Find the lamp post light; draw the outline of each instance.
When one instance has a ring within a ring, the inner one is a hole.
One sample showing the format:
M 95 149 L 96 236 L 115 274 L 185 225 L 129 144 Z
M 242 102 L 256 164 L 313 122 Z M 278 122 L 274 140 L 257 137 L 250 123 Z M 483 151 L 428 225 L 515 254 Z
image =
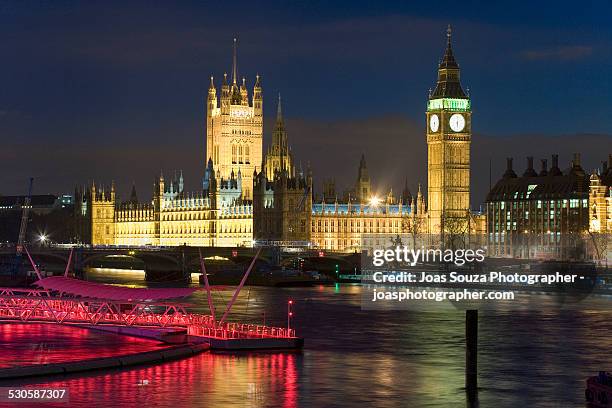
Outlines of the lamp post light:
M 291 300 L 289 300 L 287 306 L 287 334 L 289 338 L 289 336 L 291 325 L 291 319 L 293 315 L 292 308 L 293 301 Z

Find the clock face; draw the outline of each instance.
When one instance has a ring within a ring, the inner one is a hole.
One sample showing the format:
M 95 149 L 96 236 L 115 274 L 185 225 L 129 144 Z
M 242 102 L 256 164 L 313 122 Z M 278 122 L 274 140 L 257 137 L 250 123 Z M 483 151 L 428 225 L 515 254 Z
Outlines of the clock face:
M 232 109 L 230 113 L 230 116 L 237 118 L 246 118 L 250 117 L 250 111 L 248 108 L 238 109 Z
M 430 118 L 429 123 L 431 132 L 437 132 L 439 128 L 439 118 L 437 114 L 434 114 L 430 116 Z
M 461 132 L 465 127 L 465 120 L 462 114 L 453 114 L 450 118 L 449 122 L 451 129 L 455 132 Z

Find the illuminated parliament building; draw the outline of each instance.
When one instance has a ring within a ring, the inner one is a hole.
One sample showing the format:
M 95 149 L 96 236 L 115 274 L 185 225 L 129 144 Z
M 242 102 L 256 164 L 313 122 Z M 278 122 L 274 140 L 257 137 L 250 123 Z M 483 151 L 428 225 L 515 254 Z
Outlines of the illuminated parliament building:
M 231 78 L 224 74 L 219 90 L 211 76 L 206 102 L 206 161 L 201 191 L 185 192 L 182 173 L 166 180 L 162 174 L 155 179 L 152 201 L 144 203 L 139 201 L 134 187 L 130 199 L 121 202 L 116 195 L 114 185 L 104 187 L 93 185 L 77 191 L 77 206 L 81 224 L 81 240 L 95 245 L 158 246 L 211 246 L 294 245 L 344 252 L 360 251 L 392 234 L 421 233 L 438 233 L 450 224 L 465 223 L 470 214 L 470 173 L 471 105 L 469 97 L 460 84 L 460 71 L 451 47 L 451 33 L 448 29 L 446 49 L 439 64 L 436 88 L 429 94 L 426 113 L 427 129 L 425 137 L 428 148 L 428 183 L 427 196 L 419 189 L 414 197 L 406 187 L 397 197 L 391 190 L 379 195 L 374 192 L 364 156 L 356 165 L 357 173 L 354 186 L 339 198 L 332 183 L 326 182 L 323 194 L 314 195 L 312 169 L 296 165 L 289 143 L 279 94 L 276 117 L 271 143 L 263 154 L 263 97 L 261 78 L 257 75 L 250 95 L 244 78 L 238 78 L 235 40 Z

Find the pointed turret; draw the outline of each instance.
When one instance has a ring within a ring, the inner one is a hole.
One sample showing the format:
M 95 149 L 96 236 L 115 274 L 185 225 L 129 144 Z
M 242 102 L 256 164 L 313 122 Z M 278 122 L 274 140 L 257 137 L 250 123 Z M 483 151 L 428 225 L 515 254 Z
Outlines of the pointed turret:
M 410 204 L 412 200 L 412 195 L 408 186 L 408 181 L 406 177 L 403 190 L 401 196 L 402 203 L 405 205 L 410 205 Z
M 257 74 L 255 84 L 253 90 L 253 100 L 254 116 L 259 117 L 263 115 L 262 106 L 262 93 L 261 82 L 259 74 Z
M 276 116 L 277 123 L 282 122 L 282 103 L 280 91 L 278 95 L 277 112 L 277 118 Z
M 237 82 L 237 40 L 238 39 L 234 38 L 233 47 L 233 60 L 232 73 L 231 96 L 231 105 L 240 105 L 242 100 L 241 92 Z
M 214 109 L 217 108 L 217 101 L 216 88 L 215 88 L 213 76 L 211 75 L 210 79 L 210 83 L 208 91 L 207 104 L 207 115 L 208 117 L 212 117 Z
M 133 183 L 130 196 L 129 203 L 136 204 L 138 203 L 138 201 L 135 184 L 133 181 Z
M 248 93 L 246 85 L 246 78 L 243 77 L 242 80 L 242 84 L 240 88 L 241 102 L 242 105 L 247 106 L 249 105 L 248 98 Z
M 358 199 L 361 203 L 365 203 L 370 200 L 371 192 L 371 187 L 370 178 L 368 174 L 365 157 L 363 153 L 360 160 L 357 180 L 355 188 L 356 195 Z
M 233 40 L 233 55 L 232 76 L 232 83 L 234 86 L 237 82 L 237 40 L 235 37 Z

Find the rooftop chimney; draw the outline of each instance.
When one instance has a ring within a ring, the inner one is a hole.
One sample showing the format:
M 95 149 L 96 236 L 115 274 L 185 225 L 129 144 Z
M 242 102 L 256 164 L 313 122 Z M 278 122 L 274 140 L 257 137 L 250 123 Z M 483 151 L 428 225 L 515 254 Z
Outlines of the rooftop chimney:
M 581 166 L 580 159 L 580 153 L 574 153 L 573 158 L 573 162 L 572 160 L 573 167 L 579 167 Z
M 516 177 L 516 173 L 513 170 L 513 159 L 510 157 L 508 157 L 507 160 L 507 169 L 503 176 L 504 177 L 510 177 L 514 178 Z
M 541 169 L 540 176 L 544 176 L 548 175 L 547 163 L 547 159 L 541 159 L 541 163 L 542 165 Z
M 559 168 L 558 165 L 558 156 L 559 155 L 555 154 L 553 155 L 552 156 L 552 164 L 549 175 L 550 174 L 552 176 L 557 176 L 562 175 L 562 173 Z
M 523 176 L 526 177 L 536 177 L 537 175 L 533 167 L 533 157 L 527 157 L 527 168 L 524 173 Z

